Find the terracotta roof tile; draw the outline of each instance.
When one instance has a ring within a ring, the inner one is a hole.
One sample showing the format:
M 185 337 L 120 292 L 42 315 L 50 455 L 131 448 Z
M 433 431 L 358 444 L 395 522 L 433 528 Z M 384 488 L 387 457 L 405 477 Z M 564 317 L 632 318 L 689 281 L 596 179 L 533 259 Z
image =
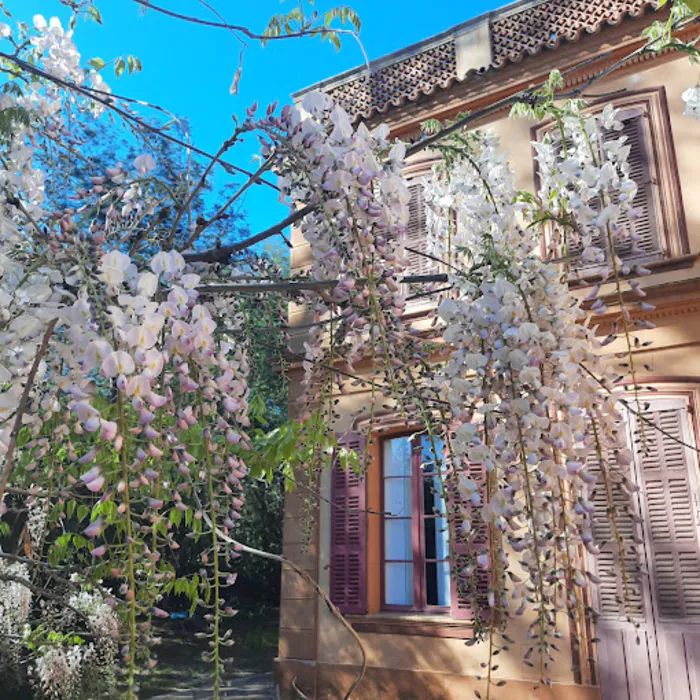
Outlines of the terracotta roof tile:
M 509 61 L 520 61 L 524 56 L 537 54 L 544 48 L 555 48 L 564 40 L 571 42 L 577 41 L 583 33 L 594 33 L 600 31 L 605 24 L 613 25 L 618 24 L 627 16 L 638 16 L 655 3 L 648 0 L 551 0 L 522 11 L 499 18 L 492 22 L 490 30 L 492 45 L 492 67 L 499 67 Z
M 382 68 L 371 74 L 343 84 L 329 91 L 329 95 L 352 115 L 368 114 L 375 110 L 383 112 L 392 106 L 398 106 L 406 100 L 415 100 L 422 94 L 430 94 L 437 88 L 447 87 L 456 75 L 456 63 L 455 44 L 453 40 L 448 40 L 444 43 Z
M 563 42 L 576 42 L 585 33 L 595 33 L 607 25 L 618 25 L 625 17 L 636 17 L 655 6 L 655 0 L 531 0 L 487 15 L 470 23 L 488 22 L 491 45 L 491 63 L 478 71 L 482 73 L 539 53 L 546 48 L 555 49 Z M 363 68 L 352 71 L 346 78 L 329 85 L 327 81 L 315 87 L 324 89 L 356 119 L 366 119 L 439 90 L 448 88 L 458 80 L 458 69 L 454 34 L 447 32 L 439 42 L 425 48 L 419 43 L 414 50 L 404 50 L 396 60 L 379 61 L 379 67 L 369 74 Z M 467 79 L 477 71 L 471 70 L 462 79 Z

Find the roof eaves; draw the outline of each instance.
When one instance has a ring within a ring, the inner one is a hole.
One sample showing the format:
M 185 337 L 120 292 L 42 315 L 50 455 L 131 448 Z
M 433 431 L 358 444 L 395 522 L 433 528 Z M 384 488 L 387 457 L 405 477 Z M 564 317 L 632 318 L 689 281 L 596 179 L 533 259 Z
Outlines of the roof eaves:
M 491 22 L 493 19 L 502 18 L 548 1 L 549 0 L 518 0 L 495 10 L 487 12 L 453 26 L 444 31 L 373 60 L 368 65 L 360 65 L 331 77 L 318 82 L 292 93 L 291 97 L 296 103 L 308 92 L 319 90 L 328 91 L 359 78 L 363 78 L 380 70 L 452 40 L 480 24 Z

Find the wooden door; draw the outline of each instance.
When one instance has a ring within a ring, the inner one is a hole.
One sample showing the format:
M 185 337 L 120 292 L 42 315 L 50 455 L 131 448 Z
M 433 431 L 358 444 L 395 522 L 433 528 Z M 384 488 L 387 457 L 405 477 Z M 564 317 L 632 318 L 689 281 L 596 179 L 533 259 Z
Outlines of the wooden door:
M 628 572 L 628 597 L 635 625 L 627 623 L 620 563 L 616 545 L 603 545 L 598 565 L 602 581 L 597 594 L 597 604 L 600 615 L 596 633 L 599 640 L 597 651 L 602 700 L 700 700 L 700 564 L 697 462 L 687 403 L 683 398 L 653 400 L 644 416 L 654 424 L 644 427 L 646 452 L 636 454 L 629 476 L 642 490 L 633 500 L 638 519 L 618 507 L 619 527 L 625 541 L 625 562 Z M 596 526 L 596 537 L 610 542 L 611 526 L 605 522 L 605 499 L 600 493 L 595 499 L 601 525 Z M 639 436 L 639 421 L 631 415 L 627 434 Z M 615 501 L 623 499 L 622 490 L 617 490 Z

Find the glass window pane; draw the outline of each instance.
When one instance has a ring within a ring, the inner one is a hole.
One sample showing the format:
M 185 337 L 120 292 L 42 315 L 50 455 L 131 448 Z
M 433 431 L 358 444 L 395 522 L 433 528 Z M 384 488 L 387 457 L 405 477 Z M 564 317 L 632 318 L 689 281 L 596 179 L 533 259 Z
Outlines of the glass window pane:
M 449 555 L 449 536 L 447 518 L 434 518 L 435 528 L 435 559 L 446 559 Z
M 412 482 L 410 478 L 393 478 L 384 480 L 384 509 L 386 513 L 385 517 L 395 516 L 408 517 L 412 517 L 411 494 L 411 484 Z
M 423 499 L 424 513 L 430 515 L 438 513 L 445 513 L 444 500 L 441 495 L 441 485 L 438 475 L 423 476 Z
M 437 563 L 426 563 L 426 601 L 427 605 L 450 606 L 450 577 L 449 562 L 439 562 Z
M 387 563 L 385 566 L 385 603 L 391 605 L 413 605 L 413 564 Z
M 397 560 L 412 561 L 413 557 L 412 540 L 412 520 L 393 520 L 387 519 L 385 522 L 385 559 L 390 560 Z
M 449 534 L 447 530 L 447 522 L 446 518 L 429 518 L 425 517 L 424 524 L 425 559 L 447 559 L 449 552 Z
M 410 476 L 412 471 L 411 466 L 411 446 L 409 437 L 401 437 L 384 441 L 384 476 Z
M 438 461 L 442 466 L 444 459 L 443 450 L 444 452 L 444 443 L 442 439 L 436 437 L 432 442 L 428 435 L 421 435 L 421 442 L 423 471 L 428 472 L 437 472 Z M 433 443 L 435 446 L 435 453 L 433 450 Z

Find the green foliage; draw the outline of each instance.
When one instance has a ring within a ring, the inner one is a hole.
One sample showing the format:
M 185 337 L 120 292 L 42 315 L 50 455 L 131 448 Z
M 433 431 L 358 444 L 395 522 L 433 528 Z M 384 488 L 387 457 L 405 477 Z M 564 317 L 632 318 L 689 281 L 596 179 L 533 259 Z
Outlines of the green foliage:
M 131 75 L 136 72 L 140 72 L 142 69 L 142 62 L 136 57 L 132 55 L 127 55 L 126 57 L 122 56 L 118 57 L 115 61 L 114 71 L 117 78 L 121 77 L 125 70 L 128 70 L 128 74 Z M 102 67 L 104 67 L 104 62 L 102 62 Z M 96 60 L 101 61 L 101 58 Z
M 544 119 L 548 109 L 553 103 L 556 97 L 557 91 L 561 89 L 564 84 L 562 74 L 557 70 L 552 70 L 546 82 L 539 88 L 529 93 L 526 101 L 520 101 L 515 103 L 511 108 L 510 117 L 528 118 L 539 121 Z
M 304 11 L 303 1 L 298 6 L 289 12 L 275 15 L 270 19 L 263 33 L 264 37 L 272 38 L 300 36 L 319 36 L 322 41 L 328 40 L 338 51 L 341 47 L 340 33 L 344 31 L 351 31 L 357 35 L 361 30 L 361 21 L 357 13 L 351 8 L 347 6 L 337 6 L 321 14 L 314 9 L 307 15 Z M 340 29 L 332 25 L 336 21 L 341 25 Z M 262 39 L 261 44 L 266 45 L 268 39 Z M 308 0 L 309 5 L 313 5 L 313 0 Z
M 25 108 L 17 105 L 0 110 L 0 139 L 4 142 L 7 137 L 19 126 L 28 127 L 31 123 L 31 115 Z
M 64 646 L 69 647 L 77 645 L 85 645 L 85 640 L 80 636 L 73 633 L 63 633 L 59 631 L 48 629 L 45 625 L 41 624 L 31 629 L 30 629 L 24 641 L 25 646 L 31 651 L 40 650 L 46 650 L 51 646 Z

